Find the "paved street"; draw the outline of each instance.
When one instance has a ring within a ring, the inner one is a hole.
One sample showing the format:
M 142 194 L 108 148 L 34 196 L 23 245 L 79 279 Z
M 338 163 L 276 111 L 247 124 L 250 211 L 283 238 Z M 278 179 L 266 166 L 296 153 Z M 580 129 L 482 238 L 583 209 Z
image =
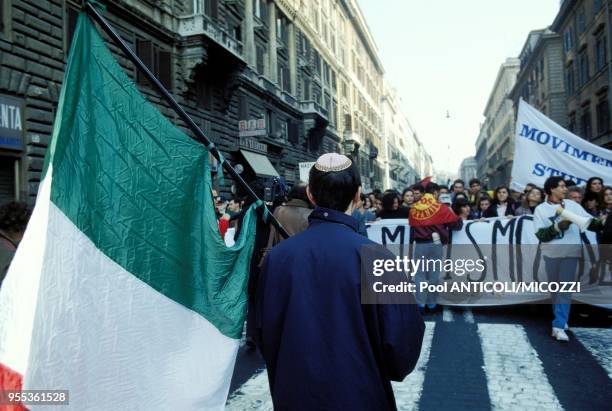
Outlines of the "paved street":
M 555 342 L 550 336 L 550 315 L 548 306 L 531 306 L 484 308 L 446 308 L 434 314 L 425 314 L 427 328 L 420 359 L 414 371 L 402 382 L 393 384 L 399 410 L 612 410 L 612 312 L 588 306 L 573 305 L 570 323 L 570 343 Z M 240 351 L 227 406 L 227 410 L 271 410 L 272 406 L 264 365 L 259 355 L 243 346 Z

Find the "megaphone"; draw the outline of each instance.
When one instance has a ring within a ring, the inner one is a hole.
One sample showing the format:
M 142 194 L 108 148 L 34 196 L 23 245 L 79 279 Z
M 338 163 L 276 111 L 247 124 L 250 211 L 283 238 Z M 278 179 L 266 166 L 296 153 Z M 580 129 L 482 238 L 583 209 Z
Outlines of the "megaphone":
M 557 215 L 561 217 L 565 220 L 567 220 L 575 224 L 580 230 L 580 232 L 585 232 L 590 224 L 593 218 L 591 217 L 584 217 L 576 214 L 572 212 L 560 207 L 557 211 Z

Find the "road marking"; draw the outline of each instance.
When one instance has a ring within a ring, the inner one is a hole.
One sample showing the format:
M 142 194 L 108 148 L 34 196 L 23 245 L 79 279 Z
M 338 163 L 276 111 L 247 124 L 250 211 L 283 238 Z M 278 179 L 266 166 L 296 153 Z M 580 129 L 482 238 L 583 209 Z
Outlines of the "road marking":
M 463 312 L 463 316 L 466 323 L 474 324 L 475 322 L 475 320 L 471 309 L 470 308 L 466 308 Z
M 443 321 L 446 322 L 452 322 L 454 321 L 454 317 L 452 312 L 449 307 L 445 306 L 443 308 Z
M 233 393 L 227 401 L 225 410 L 230 411 L 256 410 L 261 411 L 273 411 L 272 399 L 270 394 L 267 374 L 266 370 L 263 370 L 252 377 Z
M 478 323 L 478 333 L 480 337 L 489 394 L 493 410 L 522 409 L 535 409 L 558 410 L 563 409 L 547 378 L 537 353 L 530 343 L 522 326 L 510 324 L 484 324 Z
M 392 382 L 392 385 L 398 410 L 416 410 L 423 390 L 423 385 L 428 362 L 429 360 L 432 342 L 435 326 L 435 322 L 427 321 L 420 356 L 414 370 L 401 382 Z
M 407 376 L 403 382 L 392 382 L 397 404 L 399 410 L 416 410 L 422 393 L 424 380 L 431 349 L 435 326 L 435 322 L 427 321 L 420 357 L 412 373 Z M 273 410 L 272 400 L 270 394 L 267 373 L 264 369 L 252 377 L 231 395 L 226 405 L 226 411 L 239 411 L 248 410 L 269 411 Z
M 572 327 L 571 331 L 606 371 L 611 380 L 612 378 L 612 329 L 598 328 L 576 328 Z

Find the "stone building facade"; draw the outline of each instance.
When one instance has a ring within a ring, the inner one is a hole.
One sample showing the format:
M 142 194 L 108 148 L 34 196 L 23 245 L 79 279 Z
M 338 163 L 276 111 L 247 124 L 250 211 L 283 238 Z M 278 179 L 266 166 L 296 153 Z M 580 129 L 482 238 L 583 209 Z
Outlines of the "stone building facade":
M 610 127 L 610 108 L 609 99 L 612 70 L 611 72 L 610 33 L 611 29 L 610 0 L 564 0 L 551 28 L 555 32 L 561 36 L 563 48 L 562 62 L 567 96 L 566 104 L 567 128 L 586 140 L 607 148 L 612 148 L 612 131 Z
M 520 65 L 520 60 L 516 58 L 508 58 L 500 67 L 484 111 L 485 120 L 480 132 L 476 147 L 479 175 L 490 188 L 503 184 L 508 184 L 510 179 L 514 148 L 515 113 L 512 101 L 508 98 L 515 84 Z M 482 146 L 486 141 L 486 157 L 481 154 Z
M 557 123 L 567 128 L 567 116 L 565 87 L 563 74 L 562 49 L 561 37 L 547 28 L 530 32 L 519 56 L 520 62 L 520 68 L 515 85 L 510 95 L 516 112 L 520 98 L 521 98 Z
M 383 121 L 383 145 L 386 151 L 385 157 L 386 161 L 384 167 L 384 188 L 394 188 L 400 191 L 416 182 L 425 176 L 424 163 L 421 159 L 427 156 L 427 154 L 418 138 L 416 133 L 401 108 L 401 99 L 395 89 L 386 84 L 381 106 Z
M 246 181 L 283 177 L 290 185 L 299 179 L 299 162 L 313 161 L 320 153 L 333 151 L 351 154 L 359 161 L 365 189 L 383 188 L 383 158 L 380 109 L 383 69 L 371 34 L 355 0 L 108 0 L 103 14 L 160 80 L 232 164 L 239 165 Z M 44 156 L 48 145 L 71 38 L 81 6 L 81 0 L 0 0 L 0 202 L 17 199 L 33 202 L 40 180 Z M 143 94 L 177 125 L 190 133 L 174 113 L 114 45 L 108 42 L 122 66 L 138 85 Z M 221 191 L 230 192 L 233 183 L 227 179 Z

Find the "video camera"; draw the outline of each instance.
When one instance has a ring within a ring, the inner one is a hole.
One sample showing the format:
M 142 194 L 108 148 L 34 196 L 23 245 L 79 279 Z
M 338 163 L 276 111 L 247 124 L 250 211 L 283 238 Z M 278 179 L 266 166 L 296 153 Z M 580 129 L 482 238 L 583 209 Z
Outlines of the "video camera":
M 272 205 L 271 209 L 273 210 L 287 200 L 287 196 L 289 189 L 283 177 L 264 178 L 264 196 L 263 200 L 267 203 Z

